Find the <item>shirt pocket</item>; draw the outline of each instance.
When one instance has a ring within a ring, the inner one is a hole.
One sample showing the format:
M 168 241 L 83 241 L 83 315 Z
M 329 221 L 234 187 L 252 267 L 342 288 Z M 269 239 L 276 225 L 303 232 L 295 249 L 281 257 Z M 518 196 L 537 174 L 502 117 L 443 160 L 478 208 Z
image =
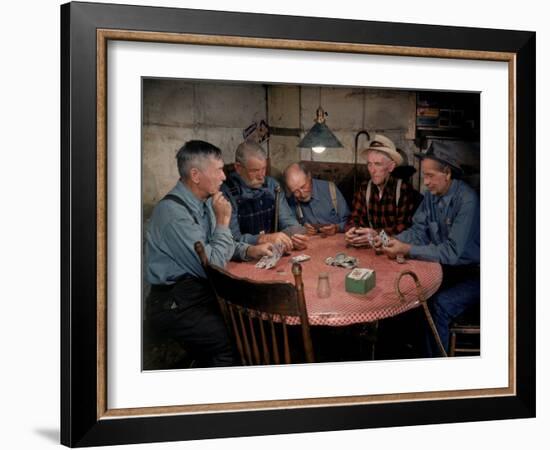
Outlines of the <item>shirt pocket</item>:
M 435 243 L 439 243 L 439 231 L 440 231 L 438 222 L 430 221 L 429 224 L 429 230 L 430 240 Z

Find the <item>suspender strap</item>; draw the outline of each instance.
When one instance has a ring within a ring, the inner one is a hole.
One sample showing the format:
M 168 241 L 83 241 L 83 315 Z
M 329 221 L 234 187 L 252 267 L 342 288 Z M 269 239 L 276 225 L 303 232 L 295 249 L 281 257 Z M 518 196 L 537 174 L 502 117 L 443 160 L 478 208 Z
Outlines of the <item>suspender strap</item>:
M 193 219 L 196 224 L 200 226 L 198 219 L 194 216 L 189 206 L 179 197 L 175 195 L 171 194 L 167 194 L 161 201 L 168 200 L 174 201 L 185 208 Z
M 337 203 L 336 186 L 334 182 L 329 181 L 329 190 L 332 203 L 333 206 L 336 212 L 338 211 L 337 208 Z
M 401 191 L 402 179 L 397 179 L 396 187 L 395 200 L 396 209 L 397 209 L 400 198 Z
M 279 212 L 279 201 L 281 190 L 280 186 L 278 184 L 275 188 L 275 205 L 274 212 L 273 225 L 273 229 L 274 233 L 278 233 Z
M 373 228 L 370 218 L 369 209 L 369 203 L 371 194 L 372 184 L 372 180 L 369 180 L 366 191 L 366 210 L 367 218 L 369 225 L 370 228 Z M 396 209 L 397 209 L 400 198 L 402 182 L 404 180 L 400 179 L 397 179 L 396 182 L 395 203 Z
M 366 191 L 366 210 L 367 220 L 370 228 L 373 228 L 370 218 L 369 209 L 370 198 L 371 194 L 372 180 L 369 180 Z
M 338 212 L 337 207 L 337 201 L 336 186 L 334 182 L 329 181 L 328 183 L 331 200 L 333 206 L 336 212 Z M 300 202 L 296 200 L 295 202 L 296 206 L 295 206 L 297 218 L 299 222 L 303 225 L 304 223 L 304 216 L 303 211 L 300 205 Z

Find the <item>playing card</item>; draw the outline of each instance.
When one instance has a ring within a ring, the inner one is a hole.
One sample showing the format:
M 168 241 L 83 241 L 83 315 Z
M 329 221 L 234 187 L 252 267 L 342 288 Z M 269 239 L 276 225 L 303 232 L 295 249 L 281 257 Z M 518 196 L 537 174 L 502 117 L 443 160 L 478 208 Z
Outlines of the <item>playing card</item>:
M 367 234 L 368 243 L 370 246 L 370 247 L 374 248 L 375 244 L 374 239 L 376 235 L 376 234 L 371 232 Z
M 389 238 L 384 230 L 382 230 L 379 234 L 379 236 L 382 242 L 382 246 L 386 248 L 389 243 Z

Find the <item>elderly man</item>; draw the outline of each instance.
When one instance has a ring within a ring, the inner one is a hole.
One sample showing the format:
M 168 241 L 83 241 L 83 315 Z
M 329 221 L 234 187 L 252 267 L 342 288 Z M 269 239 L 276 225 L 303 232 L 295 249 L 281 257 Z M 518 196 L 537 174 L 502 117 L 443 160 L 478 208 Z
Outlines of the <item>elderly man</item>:
M 384 135 L 375 135 L 365 152 L 370 179 L 367 183 L 363 183 L 359 191 L 355 193 L 351 214 L 346 225 L 346 239 L 351 245 L 360 246 L 366 245 L 369 241 L 369 235 L 374 232 L 383 230 L 390 235 L 398 233 L 411 226 L 418 193 L 407 183 L 392 176 L 392 171 L 404 161 L 391 140 Z
M 226 366 L 234 364 L 234 353 L 214 294 L 206 280 L 206 276 L 194 248 L 195 241 L 202 241 L 210 262 L 223 267 L 233 256 L 243 259 L 254 258 L 271 254 L 271 244 L 256 246 L 235 243 L 228 226 L 231 218 L 231 206 L 218 189 L 225 178 L 220 149 L 206 142 L 193 140 L 186 143 L 177 153 L 177 162 L 180 178 L 173 189 L 156 205 L 146 232 L 146 279 L 152 286 L 147 302 L 147 314 L 153 329 L 160 333 L 181 341 L 200 366 Z
M 300 226 L 290 209 L 283 193 L 277 196 L 276 191 L 280 190 L 279 183 L 271 177 L 266 176 L 267 156 L 263 148 L 257 143 L 250 141 L 245 141 L 237 147 L 235 155 L 235 172 L 230 174 L 221 189 L 232 205 L 233 209 L 230 225 L 233 236 L 237 241 L 251 244 L 278 243 L 282 245 L 287 252 L 293 248 L 299 250 L 307 248 L 307 237 L 304 228 Z M 277 220 L 279 232 L 274 232 L 275 221 Z M 275 210 L 278 210 L 278 215 L 275 219 Z M 278 205 L 274 204 L 278 196 Z
M 285 171 L 285 182 L 292 195 L 289 201 L 289 205 L 302 225 L 306 228 L 307 234 L 313 235 L 319 232 L 326 235 L 332 235 L 338 232 L 343 232 L 349 215 L 349 209 L 343 196 L 334 183 L 314 178 L 302 162 L 289 165 Z
M 444 348 L 448 348 L 450 321 L 471 306 L 479 304 L 480 292 L 479 264 L 480 260 L 480 224 L 479 201 L 476 192 L 464 182 L 457 178 L 462 172 L 460 165 L 454 155 L 452 142 L 434 141 L 426 153 L 416 155 L 421 158 L 421 167 L 427 192 L 420 206 L 414 215 L 412 227 L 404 231 L 391 240 L 385 251 L 389 257 L 394 258 L 398 255 L 408 255 L 412 258 L 440 262 L 443 267 L 443 283 L 440 289 L 430 300 L 430 308 L 436 327 Z M 428 339 L 428 356 L 437 356 L 439 352 L 433 339 Z

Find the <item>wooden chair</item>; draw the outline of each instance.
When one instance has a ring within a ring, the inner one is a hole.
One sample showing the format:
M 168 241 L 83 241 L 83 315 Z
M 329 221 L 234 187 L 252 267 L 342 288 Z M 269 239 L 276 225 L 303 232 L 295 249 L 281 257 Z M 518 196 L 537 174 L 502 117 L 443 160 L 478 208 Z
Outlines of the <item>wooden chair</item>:
M 479 306 L 476 306 L 467 310 L 462 314 L 455 318 L 450 327 L 450 347 L 449 356 L 454 356 L 458 353 L 480 355 L 480 349 L 479 345 L 466 346 L 466 342 L 460 342 L 459 336 L 480 336 L 480 315 Z
M 234 276 L 222 268 L 209 264 L 202 242 L 196 242 L 195 249 L 216 294 L 229 331 L 233 336 L 243 365 L 263 365 L 298 362 L 293 360 L 296 356 L 296 349 L 290 349 L 289 328 L 300 330 L 303 352 L 302 359 L 309 363 L 314 362 L 314 354 L 304 294 L 301 265 L 296 263 L 292 267 L 295 283 L 266 281 L 258 282 Z M 299 317 L 300 324 L 289 326 L 287 324 L 289 317 Z

